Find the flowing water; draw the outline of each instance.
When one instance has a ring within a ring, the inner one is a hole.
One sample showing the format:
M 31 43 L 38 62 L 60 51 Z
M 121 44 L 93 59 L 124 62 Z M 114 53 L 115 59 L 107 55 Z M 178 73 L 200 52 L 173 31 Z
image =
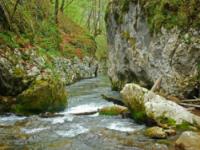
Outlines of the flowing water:
M 87 111 L 94 111 L 105 106 L 113 105 L 113 104 L 102 99 L 101 94 L 111 95 L 117 97 L 119 93 L 111 91 L 109 82 L 107 78 L 103 76 L 96 78 L 83 80 L 67 87 L 67 90 L 69 94 L 69 101 L 68 106 L 65 111 L 59 113 L 57 117 L 47 118 L 42 118 L 38 116 L 24 117 L 20 117 L 12 115 L 0 117 L 0 149 L 11 149 L 21 150 L 25 149 L 48 150 L 138 150 L 142 149 L 157 150 L 168 150 L 167 146 L 159 143 L 166 143 L 166 141 L 159 141 L 147 138 L 143 134 L 145 127 L 144 125 L 140 125 L 136 123 L 131 119 L 124 119 L 120 116 L 101 116 L 97 113 L 93 115 L 81 116 L 72 115 L 72 113 L 79 113 Z M 168 147 L 171 144 L 167 141 Z

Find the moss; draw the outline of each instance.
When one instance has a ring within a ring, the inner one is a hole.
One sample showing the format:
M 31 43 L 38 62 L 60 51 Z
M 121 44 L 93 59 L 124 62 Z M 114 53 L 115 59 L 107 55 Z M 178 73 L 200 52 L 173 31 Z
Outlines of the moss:
M 176 121 L 174 119 L 167 117 L 165 117 L 164 115 L 158 118 L 159 123 L 164 124 L 168 126 L 176 126 Z
M 129 11 L 129 6 L 130 2 L 136 3 L 139 2 L 143 10 L 144 14 L 147 18 L 148 24 L 151 32 L 159 32 L 161 29 L 161 27 L 165 27 L 167 29 L 171 29 L 175 27 L 177 27 L 184 31 L 190 28 L 191 27 L 196 28 L 198 29 L 200 25 L 200 1 L 198 0 L 146 0 L 142 0 L 138 1 L 134 0 L 116 0 L 112 1 L 107 10 L 106 15 L 106 21 L 109 14 L 110 13 L 114 13 L 114 18 L 117 24 L 122 24 L 123 22 L 123 15 Z
M 14 108 L 13 106 L 13 111 L 18 114 L 23 114 L 27 115 L 32 114 L 36 114 L 44 112 L 54 112 L 63 110 L 66 107 L 67 103 L 67 97 L 65 89 L 63 84 L 59 81 L 56 79 L 49 79 L 47 80 L 38 80 L 33 83 L 29 88 L 19 95 L 17 97 L 17 103 Z
M 119 81 L 111 81 L 111 86 L 112 90 L 116 91 L 120 91 L 124 86 L 126 83 L 125 81 L 121 80 Z
M 133 119 L 140 123 L 144 123 L 148 122 L 149 119 L 146 113 L 145 108 L 143 102 L 144 95 L 143 94 L 145 93 L 141 93 L 139 94 L 138 92 L 138 95 L 134 97 L 131 98 L 128 102 L 128 104 L 127 104 L 131 112 L 131 115 Z M 143 95 L 140 95 L 141 94 Z
M 139 111 L 131 110 L 131 116 L 136 122 L 140 123 L 144 123 L 148 122 L 149 118 L 147 116 L 145 111 Z
M 105 20 L 107 20 L 110 13 L 113 13 L 114 17 L 115 20 L 118 25 L 123 23 L 123 17 L 125 13 L 129 11 L 129 3 L 133 0 L 115 0 L 111 2 L 108 4 L 108 5 L 105 15 Z M 120 7 L 116 10 L 112 12 L 109 10 L 112 10 L 113 9 L 112 4 L 113 3 L 118 6 Z
M 22 68 L 16 67 L 15 69 L 14 67 L 13 74 L 16 78 L 17 77 L 24 77 L 26 73 Z
M 181 131 L 192 130 L 192 126 L 193 127 L 189 122 L 183 122 L 180 124 L 176 125 L 176 128 Z
M 183 30 L 187 30 L 189 27 L 198 28 L 199 28 L 200 22 L 200 1 L 198 0 L 190 0 L 192 1 L 184 0 L 141 0 L 140 3 L 145 13 L 145 14 L 148 18 L 148 22 L 151 32 L 159 32 L 162 26 L 166 28 L 166 29 L 170 29 L 176 27 L 178 27 Z
M 136 47 L 136 39 L 132 37 L 131 36 L 128 40 L 129 44 L 131 45 L 132 49 L 135 49 Z
M 128 111 L 128 110 L 122 107 L 118 106 L 111 106 L 109 107 L 105 107 L 101 109 L 100 108 L 99 114 L 102 115 L 107 115 L 111 116 L 115 115 L 119 115 L 123 113 Z

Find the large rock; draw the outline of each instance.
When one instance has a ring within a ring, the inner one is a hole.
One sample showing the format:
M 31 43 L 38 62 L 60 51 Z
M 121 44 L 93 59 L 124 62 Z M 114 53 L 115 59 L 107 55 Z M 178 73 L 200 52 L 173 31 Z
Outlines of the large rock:
M 162 75 L 162 82 L 161 89 L 165 92 L 172 95 L 183 97 L 194 95 L 198 96 L 198 92 L 195 93 L 199 82 L 198 78 L 199 74 L 198 68 L 198 64 L 200 60 L 200 34 L 198 24 L 194 22 L 199 20 L 192 19 L 192 22 L 187 22 L 191 17 L 186 15 L 191 14 L 181 10 L 185 5 L 192 13 L 193 18 L 198 17 L 199 10 L 195 14 L 195 11 L 199 9 L 199 1 L 195 0 L 193 7 L 188 7 L 191 3 L 188 1 L 181 2 L 157 1 L 154 0 L 150 1 L 128 0 L 113 0 L 109 5 L 106 17 L 108 38 L 109 50 L 109 70 L 108 72 L 112 82 L 114 89 L 120 89 L 127 83 L 134 82 L 148 88 L 152 86 L 155 81 Z M 155 33 L 154 30 L 160 30 Z M 183 5 L 183 7 L 179 7 L 179 5 Z M 184 22 L 184 25 L 179 25 Z
M 176 142 L 176 149 L 179 150 L 199 150 L 200 148 L 200 134 L 196 132 L 186 131 L 187 132 L 183 132 Z
M 45 79 L 46 80 L 42 79 L 34 81 L 30 87 L 19 95 L 17 97 L 17 104 L 14 106 L 13 111 L 18 114 L 28 114 L 26 115 L 45 112 L 55 112 L 63 110 L 67 105 L 67 96 L 64 84 L 62 84 L 59 80 L 52 78 L 47 79 L 49 80 Z
M 152 119 L 158 124 L 166 124 L 170 126 L 180 125 L 184 123 L 187 123 L 196 126 L 200 127 L 200 117 L 197 116 L 193 114 L 188 111 L 183 107 L 156 94 L 144 88 L 143 88 L 136 84 L 126 84 L 121 93 L 124 103 L 128 106 L 131 112 L 133 117 L 136 119 L 144 121 L 147 119 Z

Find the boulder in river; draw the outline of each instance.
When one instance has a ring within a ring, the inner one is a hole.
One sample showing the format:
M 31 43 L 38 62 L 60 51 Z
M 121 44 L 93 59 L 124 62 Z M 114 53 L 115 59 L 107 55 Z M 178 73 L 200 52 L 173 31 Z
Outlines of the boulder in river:
M 178 139 L 177 138 L 176 145 L 176 149 L 179 150 L 199 150 L 200 148 L 200 134 L 196 132 L 188 131 L 185 132 L 184 131 Z
M 29 88 L 17 96 L 17 104 L 14 106 L 13 111 L 18 114 L 29 114 L 47 112 L 55 112 L 59 111 L 64 110 L 67 104 L 67 96 L 64 84 L 63 84 L 58 80 L 54 78 L 51 78 L 47 79 L 43 79 L 37 80 L 34 82 L 32 84 Z
M 175 126 L 187 123 L 194 126 L 200 126 L 200 117 L 197 116 L 193 114 L 188 111 L 183 107 L 179 105 L 174 102 L 168 100 L 163 97 L 152 92 L 147 90 L 148 89 L 143 88 L 136 84 L 132 83 L 133 84 L 126 84 L 121 93 L 123 100 L 126 105 L 130 110 L 132 115 L 135 119 L 145 121 L 149 119 L 154 120 L 158 125 L 161 124 L 165 124 L 169 126 Z

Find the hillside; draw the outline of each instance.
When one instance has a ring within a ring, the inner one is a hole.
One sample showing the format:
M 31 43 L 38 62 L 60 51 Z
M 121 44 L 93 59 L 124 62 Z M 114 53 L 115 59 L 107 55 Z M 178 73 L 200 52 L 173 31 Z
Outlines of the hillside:
M 0 3 L 0 53 L 0 96 L 11 96 L 5 101 L 6 97 L 1 97 L 1 108 L 0 112 L 9 111 L 13 111 L 19 113 L 27 113 L 25 114 L 38 113 L 48 111 L 56 111 L 64 109 L 66 105 L 66 93 L 64 89 L 64 85 L 72 83 L 83 78 L 95 77 L 97 71 L 95 58 L 96 44 L 92 36 L 81 27 L 68 18 L 66 15 L 59 11 L 55 17 L 55 3 L 48 0 L 12 1 L 5 1 L 1 0 Z M 60 91 L 60 93 L 51 92 L 51 90 Z M 50 97 L 45 100 L 41 97 Z M 34 94 L 40 91 L 44 91 L 42 93 Z

